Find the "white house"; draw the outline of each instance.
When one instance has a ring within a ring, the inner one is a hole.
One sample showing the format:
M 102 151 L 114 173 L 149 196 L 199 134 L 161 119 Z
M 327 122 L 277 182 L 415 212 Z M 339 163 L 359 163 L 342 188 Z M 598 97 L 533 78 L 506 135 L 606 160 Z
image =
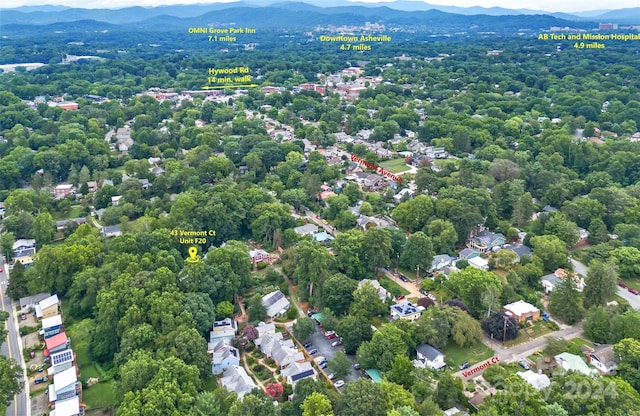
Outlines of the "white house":
M 290 306 L 290 302 L 286 298 L 283 293 L 279 290 L 266 294 L 262 299 L 262 304 L 266 309 L 268 317 L 275 318 L 280 317 L 286 313 Z
M 103 236 L 107 238 L 121 236 L 122 232 L 119 225 L 111 225 L 113 226 L 108 226 L 102 227 L 101 232 Z
M 601 373 L 607 375 L 614 373 L 617 369 L 617 358 L 613 350 L 613 345 L 608 344 L 606 345 L 600 345 L 593 350 L 587 353 L 587 357 L 590 364 L 596 368 Z
M 564 279 L 569 277 L 573 279 L 576 285 L 576 289 L 580 292 L 584 291 L 584 280 L 581 276 L 574 272 L 571 273 L 571 274 L 564 269 L 559 268 L 552 274 L 546 275 L 541 278 L 541 283 L 544 289 L 547 294 L 551 293 L 560 282 Z
M 247 394 L 258 387 L 241 366 L 232 366 L 223 371 L 223 376 L 220 381 L 221 385 L 229 392 L 235 392 L 240 400 Z
M 36 239 L 19 239 L 14 242 L 12 246 L 13 254 L 13 258 L 27 257 L 32 255 L 36 253 Z
M 408 188 L 405 188 L 401 190 L 393 197 L 395 204 L 399 204 L 404 201 L 404 200 L 413 198 L 415 192 Z
M 434 369 L 440 369 L 446 366 L 445 359 L 445 355 L 441 352 L 433 347 L 427 344 L 422 344 L 416 348 L 417 354 L 417 358 L 414 362 L 414 365 L 418 367 L 428 367 Z
M 550 385 L 550 380 L 548 376 L 544 374 L 539 374 L 529 370 L 525 372 L 518 372 L 517 374 L 529 384 L 535 388 L 535 389 L 540 390 Z
M 250 250 L 249 255 L 251 258 L 253 264 L 261 262 L 269 263 L 271 263 L 271 261 L 269 253 L 264 250 L 260 249 L 254 249 Z
M 516 319 L 520 323 L 528 321 L 534 321 L 540 319 L 541 312 L 538 308 L 531 304 L 524 301 L 524 300 L 520 300 L 503 306 L 503 309 L 506 314 Z
M 474 267 L 483 270 L 488 271 L 489 269 L 488 261 L 485 259 L 481 257 L 474 257 L 467 260 L 467 261 L 471 267 Z
M 81 416 L 80 399 L 77 395 L 64 400 L 59 400 L 55 402 L 55 408 L 50 411 L 49 414 L 51 416 Z
M 54 375 L 54 380 L 53 384 L 49 386 L 49 402 L 55 402 L 69 398 L 77 395 L 78 385 L 77 375 L 75 366 Z
M 45 339 L 49 338 L 60 333 L 62 326 L 62 317 L 60 314 L 45 318 L 41 321 L 42 327 L 42 333 Z
M 36 309 L 37 305 L 43 300 L 48 298 L 52 295 L 49 293 L 40 293 L 35 295 L 23 297 L 19 299 L 19 303 L 22 310 Z
M 209 343 L 216 343 L 223 339 L 231 340 L 235 336 L 237 332 L 237 325 L 235 321 L 227 317 L 226 319 L 214 322 L 213 327 L 211 332 L 210 330 L 210 336 Z
M 260 322 L 256 327 L 256 328 L 258 332 L 258 339 L 266 334 L 275 334 L 276 332 L 276 328 L 274 323 L 268 323 Z
M 414 321 L 418 319 L 425 308 L 421 306 L 417 306 L 410 302 L 406 301 L 405 302 L 401 302 L 391 306 L 390 309 L 391 320 L 402 319 L 412 321 Z
M 47 297 L 38 302 L 35 308 L 37 318 L 47 318 L 59 314 L 59 299 L 56 293 Z
M 297 235 L 303 236 L 308 235 L 312 235 L 318 232 L 318 228 L 317 225 L 310 223 L 304 225 L 293 228 Z
M 446 266 L 448 266 L 452 264 L 452 259 L 449 255 L 443 254 L 445 255 L 438 255 L 434 256 L 433 261 L 432 259 L 431 271 L 436 271 L 441 269 Z

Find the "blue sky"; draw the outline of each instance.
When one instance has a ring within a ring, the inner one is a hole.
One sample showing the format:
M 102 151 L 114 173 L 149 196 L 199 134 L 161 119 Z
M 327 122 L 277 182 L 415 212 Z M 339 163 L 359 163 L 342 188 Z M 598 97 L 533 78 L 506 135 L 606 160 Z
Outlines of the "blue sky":
M 562 1 L 554 0 L 428 0 L 428 4 L 447 5 L 465 7 L 479 6 L 486 7 L 500 7 L 514 9 L 523 8 L 556 12 L 577 12 L 593 10 L 631 8 L 640 6 L 638 0 L 566 0 Z M 10 8 L 28 5 L 34 5 L 51 4 L 85 8 L 120 8 L 134 5 L 151 7 L 160 5 L 181 4 L 194 4 L 231 2 L 235 0 L 138 0 L 133 2 L 128 0 L 9 0 L 2 1 L 2 7 Z M 375 3 L 393 3 L 393 1 L 367 0 L 358 0 L 362 2 Z M 345 0 L 345 4 L 350 3 Z

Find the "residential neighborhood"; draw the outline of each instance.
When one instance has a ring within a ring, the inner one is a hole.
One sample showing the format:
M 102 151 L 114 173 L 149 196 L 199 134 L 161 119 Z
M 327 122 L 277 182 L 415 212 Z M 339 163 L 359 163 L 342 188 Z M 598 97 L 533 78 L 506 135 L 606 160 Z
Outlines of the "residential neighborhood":
M 640 407 L 640 81 L 634 43 L 612 37 L 637 35 L 636 10 L 555 14 L 547 5 L 533 15 L 506 9 L 485 12 L 390 2 L 342 7 L 301 3 L 242 7 L 234 3 L 153 7 L 77 9 L 63 2 L 57 9 L 4 9 L 0 85 L 0 412 L 15 416 L 146 415 L 385 416 L 480 415 L 635 415 Z M 565 33 L 585 40 L 585 48 L 560 36 Z

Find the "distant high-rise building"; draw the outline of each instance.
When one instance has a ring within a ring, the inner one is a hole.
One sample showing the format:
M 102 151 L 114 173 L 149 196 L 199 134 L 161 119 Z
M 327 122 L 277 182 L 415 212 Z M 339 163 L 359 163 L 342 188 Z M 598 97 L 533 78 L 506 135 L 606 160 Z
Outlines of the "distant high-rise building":
M 618 24 L 616 23 L 600 23 L 599 26 L 599 30 L 617 30 L 618 28 Z

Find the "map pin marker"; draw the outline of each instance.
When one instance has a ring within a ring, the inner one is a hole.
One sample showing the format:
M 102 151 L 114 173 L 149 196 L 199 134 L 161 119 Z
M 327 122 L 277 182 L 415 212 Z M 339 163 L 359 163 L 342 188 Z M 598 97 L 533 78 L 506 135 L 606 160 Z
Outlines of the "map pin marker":
M 190 246 L 188 250 L 189 255 L 193 261 L 194 260 L 196 259 L 197 252 L 197 248 L 194 246 Z

